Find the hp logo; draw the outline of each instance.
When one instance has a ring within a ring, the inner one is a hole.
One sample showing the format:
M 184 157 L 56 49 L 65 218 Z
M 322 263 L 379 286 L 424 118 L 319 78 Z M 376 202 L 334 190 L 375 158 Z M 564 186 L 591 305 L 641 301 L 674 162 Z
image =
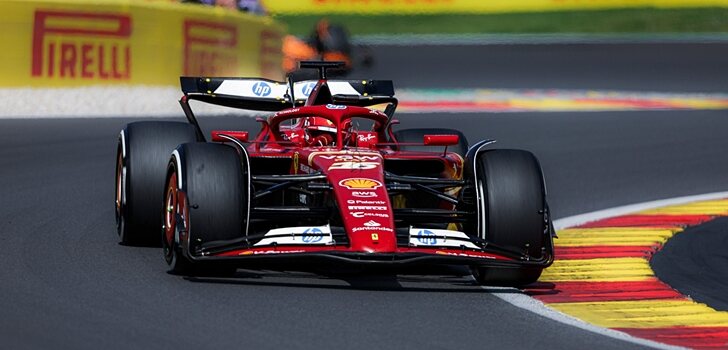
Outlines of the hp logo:
M 321 241 L 323 238 L 323 234 L 321 230 L 317 228 L 307 228 L 303 233 L 301 237 L 303 242 L 306 243 L 315 243 Z
M 433 245 L 437 244 L 437 239 L 432 231 L 426 230 L 420 230 L 417 234 L 416 238 L 421 244 L 428 245 Z
M 252 87 L 252 91 L 256 96 L 263 97 L 270 95 L 270 94 L 272 90 L 269 84 L 268 84 L 264 82 L 256 82 Z
M 305 84 L 302 89 L 302 92 L 303 96 L 307 97 L 310 96 L 311 93 L 316 85 L 316 83 L 312 82 Z

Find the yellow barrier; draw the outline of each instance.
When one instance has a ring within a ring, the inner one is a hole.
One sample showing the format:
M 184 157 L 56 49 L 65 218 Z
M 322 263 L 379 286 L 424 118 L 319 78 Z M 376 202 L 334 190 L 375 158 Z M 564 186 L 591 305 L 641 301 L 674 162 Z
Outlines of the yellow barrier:
M 26 1 L 0 1 L 0 11 L 3 15 L 0 30 L 4 35 L 3 49 L 0 55 L 0 87 L 40 86 L 55 87 L 119 84 L 179 85 L 179 75 L 232 76 L 262 76 L 280 80 L 283 75 L 281 67 L 281 46 L 284 29 L 271 19 L 223 9 L 158 0 L 97 1 L 85 0 L 46 0 Z
M 278 14 L 324 14 L 328 13 L 351 14 L 407 14 L 430 13 L 496 13 L 571 10 L 586 10 L 647 7 L 669 8 L 690 7 L 728 7 L 728 0 L 294 0 L 262 0 L 264 4 L 270 12 Z

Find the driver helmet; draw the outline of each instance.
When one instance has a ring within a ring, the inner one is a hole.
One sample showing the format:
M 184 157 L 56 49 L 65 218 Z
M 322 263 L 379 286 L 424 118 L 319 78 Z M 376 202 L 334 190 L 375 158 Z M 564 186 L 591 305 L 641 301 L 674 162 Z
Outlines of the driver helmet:
M 304 128 L 307 132 L 309 145 L 318 146 L 326 146 L 335 144 L 337 130 L 334 123 L 323 117 L 309 117 L 304 123 Z

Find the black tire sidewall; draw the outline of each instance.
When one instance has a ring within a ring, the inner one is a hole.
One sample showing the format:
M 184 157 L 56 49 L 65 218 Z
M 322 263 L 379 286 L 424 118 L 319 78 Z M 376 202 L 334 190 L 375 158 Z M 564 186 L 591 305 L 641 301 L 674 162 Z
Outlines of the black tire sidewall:
M 545 194 L 545 183 L 539 162 L 532 153 L 521 150 L 495 149 L 482 151 L 475 155 L 475 184 L 482 195 L 478 200 L 485 213 L 484 222 L 479 223 L 481 237 L 497 246 L 520 254 L 527 253 L 533 259 L 543 258 L 544 246 L 548 252 L 550 247 L 549 226 L 546 222 L 548 216 Z M 540 266 L 515 266 L 511 267 L 491 266 L 474 266 L 473 271 L 475 279 L 481 284 L 520 287 L 536 282 L 544 268 Z
M 541 257 L 544 244 L 544 232 L 545 228 L 544 217 L 546 208 L 544 182 L 540 166 L 535 156 L 531 152 L 520 150 L 499 149 L 485 151 L 478 154 L 477 158 L 478 174 L 478 185 L 482 187 L 484 195 L 480 202 L 485 206 L 486 220 L 485 225 L 481 225 L 482 234 L 483 238 L 499 246 L 521 252 L 528 252 L 533 259 Z
M 164 185 L 166 180 L 167 166 L 171 153 L 180 143 L 196 142 L 196 132 L 192 125 L 182 122 L 157 121 L 128 123 L 123 131 L 125 154 L 123 161 L 126 167 L 126 200 L 123 212 L 125 224 L 125 230 L 122 243 L 134 245 L 158 245 L 159 232 L 161 225 L 159 214 L 163 206 Z
M 247 223 L 249 186 L 246 179 L 247 169 L 247 163 L 241 161 L 240 153 L 231 146 L 221 144 L 201 143 L 189 143 L 178 146 L 177 151 L 179 158 L 179 169 L 181 173 L 182 185 L 180 190 L 185 193 L 189 207 L 189 216 L 188 239 L 184 247 L 187 254 L 201 244 L 216 241 L 230 240 L 242 237 Z

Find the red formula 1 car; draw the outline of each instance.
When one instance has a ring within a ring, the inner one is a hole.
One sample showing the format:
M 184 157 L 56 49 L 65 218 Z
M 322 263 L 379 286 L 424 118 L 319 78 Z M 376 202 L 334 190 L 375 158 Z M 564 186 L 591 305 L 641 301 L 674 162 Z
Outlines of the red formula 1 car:
M 319 68 L 320 80 L 287 83 L 247 78 L 180 78 L 184 95 L 180 102 L 189 122 L 137 122 L 126 125 L 119 137 L 116 178 L 116 215 L 121 243 L 137 244 L 161 239 L 165 258 L 174 273 L 194 274 L 234 272 L 236 268 L 297 269 L 313 265 L 320 268 L 349 266 L 384 268 L 395 272 L 400 266 L 469 265 L 479 283 L 519 286 L 534 282 L 553 260 L 553 230 L 545 197 L 545 186 L 539 163 L 531 153 L 519 150 L 492 149 L 493 140 L 480 141 L 470 147 L 460 131 L 445 129 L 392 129 L 396 104 L 392 82 L 371 80 L 343 81 L 326 80 L 326 70 L 338 64 L 330 62 L 302 62 L 302 68 Z M 262 129 L 254 138 L 246 131 L 212 131 L 208 141 L 188 103 L 191 99 L 230 107 L 275 112 L 272 116 L 258 119 Z M 367 107 L 387 105 L 383 111 Z

